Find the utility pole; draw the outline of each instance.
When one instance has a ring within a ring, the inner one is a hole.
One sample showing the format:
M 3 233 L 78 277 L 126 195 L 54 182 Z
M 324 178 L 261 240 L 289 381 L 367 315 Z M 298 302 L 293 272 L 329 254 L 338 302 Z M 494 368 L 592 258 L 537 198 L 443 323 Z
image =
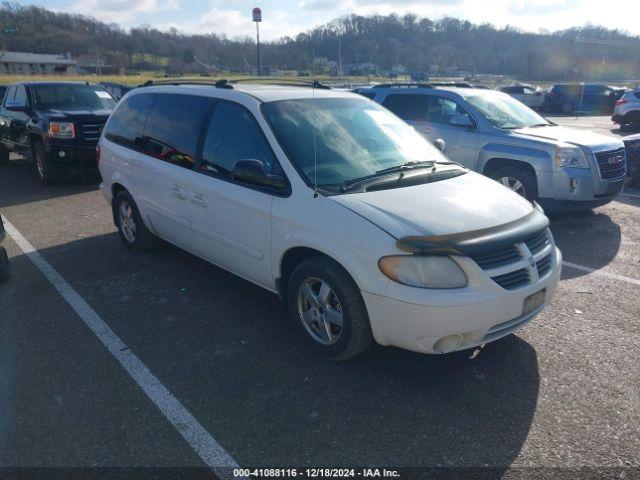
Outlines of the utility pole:
M 256 6 L 252 11 L 253 22 L 256 24 L 256 35 L 257 43 L 256 41 L 257 53 L 257 73 L 259 77 L 261 74 L 260 50 L 259 24 L 262 20 L 262 16 L 261 9 Z

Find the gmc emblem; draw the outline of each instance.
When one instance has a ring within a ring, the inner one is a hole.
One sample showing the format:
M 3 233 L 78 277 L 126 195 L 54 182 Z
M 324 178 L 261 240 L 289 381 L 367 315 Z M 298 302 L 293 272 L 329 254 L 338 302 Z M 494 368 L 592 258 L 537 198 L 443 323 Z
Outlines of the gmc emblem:
M 617 165 L 624 162 L 624 155 L 617 155 L 615 156 L 609 157 L 608 162 L 609 165 Z

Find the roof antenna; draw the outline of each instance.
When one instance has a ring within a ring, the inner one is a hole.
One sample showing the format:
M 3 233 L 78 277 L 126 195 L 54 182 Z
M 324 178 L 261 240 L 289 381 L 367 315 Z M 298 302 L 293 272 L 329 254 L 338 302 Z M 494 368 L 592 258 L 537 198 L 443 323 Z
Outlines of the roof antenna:
M 314 161 L 314 198 L 318 198 L 317 169 L 317 153 L 316 118 L 315 89 L 316 89 L 315 68 L 315 50 L 313 47 L 312 52 L 312 68 L 311 72 L 312 78 L 312 100 L 313 122 L 313 139 Z

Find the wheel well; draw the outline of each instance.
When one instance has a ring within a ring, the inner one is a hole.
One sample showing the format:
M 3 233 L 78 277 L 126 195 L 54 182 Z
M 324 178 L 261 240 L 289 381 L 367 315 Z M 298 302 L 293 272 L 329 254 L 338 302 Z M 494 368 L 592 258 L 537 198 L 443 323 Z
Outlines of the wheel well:
M 126 191 L 126 189 L 123 185 L 116 183 L 114 183 L 111 187 L 112 194 L 112 198 L 111 202 L 112 210 L 114 225 L 118 226 L 117 225 L 116 221 L 115 204 L 114 204 L 116 196 L 122 191 Z
M 520 161 L 510 159 L 500 158 L 491 158 L 486 164 L 484 168 L 483 173 L 485 176 L 489 176 L 498 169 L 507 166 L 509 166 L 521 169 L 526 169 L 537 179 L 536 173 L 534 168 L 528 163 Z
M 277 281 L 277 287 L 278 293 L 282 301 L 286 302 L 288 285 L 291 274 L 297 265 L 308 258 L 316 256 L 323 256 L 329 258 L 329 256 L 317 250 L 306 247 L 294 247 L 285 252 L 281 261 L 280 268 L 280 277 Z

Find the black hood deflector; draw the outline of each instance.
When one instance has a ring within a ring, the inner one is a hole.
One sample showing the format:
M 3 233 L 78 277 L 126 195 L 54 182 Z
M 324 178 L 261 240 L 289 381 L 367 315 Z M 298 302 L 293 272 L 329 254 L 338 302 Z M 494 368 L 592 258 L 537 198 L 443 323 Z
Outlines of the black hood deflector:
M 454 234 L 434 236 L 409 236 L 398 239 L 396 244 L 399 249 L 406 252 L 417 254 L 448 255 L 476 255 L 498 250 L 502 248 L 507 248 L 521 241 L 528 236 L 538 232 L 549 226 L 549 219 L 537 209 L 523 218 L 501 225 L 484 229 Z

